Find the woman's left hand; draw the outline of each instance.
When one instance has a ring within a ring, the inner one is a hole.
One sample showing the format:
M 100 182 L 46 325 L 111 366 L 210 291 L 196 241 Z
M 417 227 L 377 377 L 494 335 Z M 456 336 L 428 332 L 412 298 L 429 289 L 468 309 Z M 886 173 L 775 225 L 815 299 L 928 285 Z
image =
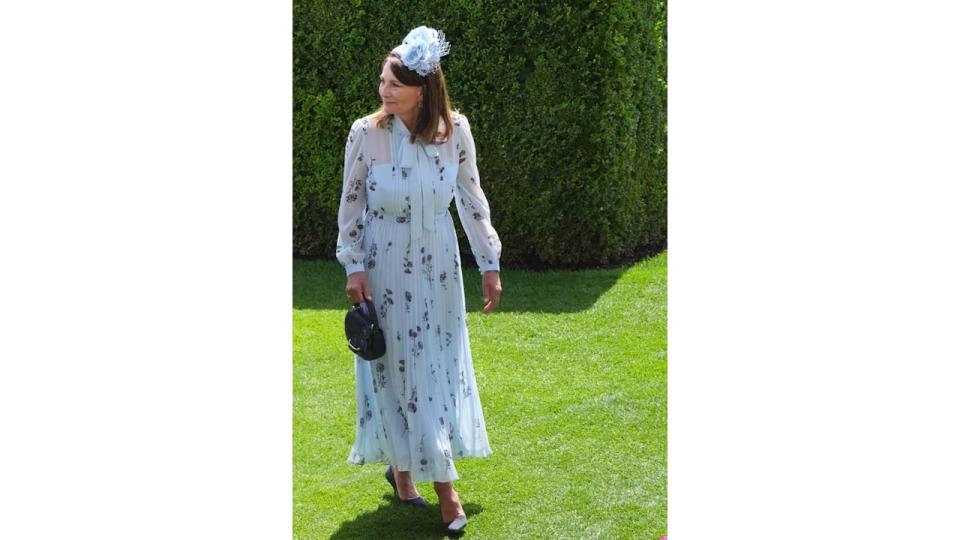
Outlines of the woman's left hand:
M 498 271 L 490 270 L 483 273 L 482 284 L 484 304 L 482 312 L 488 314 L 492 312 L 498 306 L 501 293 L 501 283 Z

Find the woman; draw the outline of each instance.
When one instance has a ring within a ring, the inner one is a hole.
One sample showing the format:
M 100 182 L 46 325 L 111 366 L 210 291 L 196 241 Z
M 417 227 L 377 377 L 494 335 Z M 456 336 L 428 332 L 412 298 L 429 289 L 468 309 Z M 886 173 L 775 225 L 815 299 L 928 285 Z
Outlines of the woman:
M 355 358 L 357 413 L 356 439 L 348 458 L 349 463 L 387 462 L 386 476 L 401 502 L 425 507 L 414 482 L 432 481 L 440 502 L 442 519 L 449 532 L 461 532 L 468 521 L 452 482 L 459 478 L 453 460 L 491 455 L 471 360 L 458 242 L 449 208 L 452 198 L 483 277 L 484 314 L 497 308 L 501 291 L 499 274 L 500 240 L 491 223 L 489 205 L 480 185 L 474 143 L 467 118 L 451 109 L 439 60 L 450 49 L 441 32 L 422 26 L 415 29 L 385 58 L 380 76 L 381 109 L 353 122 L 346 144 L 343 190 L 340 199 L 337 257 L 348 273 L 346 289 L 350 302 L 373 301 L 387 340 L 387 353 L 376 361 Z

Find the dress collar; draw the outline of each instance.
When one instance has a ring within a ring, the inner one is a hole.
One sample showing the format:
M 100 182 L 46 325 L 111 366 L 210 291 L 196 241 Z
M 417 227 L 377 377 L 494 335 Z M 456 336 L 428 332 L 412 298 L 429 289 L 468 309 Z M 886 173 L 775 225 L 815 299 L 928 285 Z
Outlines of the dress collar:
M 403 121 L 395 115 L 391 115 L 391 121 L 395 132 L 401 135 L 409 137 L 410 132 Z
M 391 123 L 393 127 L 393 133 L 406 137 L 409 141 L 410 132 L 403 121 L 395 115 L 391 115 Z M 442 117 L 439 122 L 439 129 L 443 130 L 444 124 Z M 424 145 L 427 146 L 434 146 L 433 142 Z

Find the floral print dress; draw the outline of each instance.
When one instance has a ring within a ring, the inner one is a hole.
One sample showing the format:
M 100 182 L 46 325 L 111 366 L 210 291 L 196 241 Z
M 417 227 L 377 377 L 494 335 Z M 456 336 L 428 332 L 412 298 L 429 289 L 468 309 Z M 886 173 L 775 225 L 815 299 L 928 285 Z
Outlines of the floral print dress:
M 449 482 L 459 478 L 453 461 L 467 457 L 484 457 L 491 454 L 472 364 L 458 242 L 449 208 L 453 199 L 480 271 L 498 270 L 502 244 L 491 222 L 489 205 L 480 185 L 474 142 L 466 116 L 454 115 L 452 134 L 441 144 L 409 143 L 410 134 L 402 120 L 391 116 L 385 128 L 378 128 L 369 116 L 354 121 L 346 143 L 344 179 L 340 203 L 337 257 L 348 274 L 365 270 L 387 343 L 385 356 L 370 362 L 356 355 L 356 438 L 348 457 L 350 463 L 382 462 L 395 464 L 401 471 L 411 471 L 413 481 Z

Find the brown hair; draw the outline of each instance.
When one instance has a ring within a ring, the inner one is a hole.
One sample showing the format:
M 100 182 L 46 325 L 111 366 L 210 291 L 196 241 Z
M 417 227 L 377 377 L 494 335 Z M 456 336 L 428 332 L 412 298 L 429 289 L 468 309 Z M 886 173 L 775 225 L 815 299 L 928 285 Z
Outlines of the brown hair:
M 386 58 L 384 63 L 389 63 L 393 75 L 403 84 L 409 86 L 424 86 L 422 101 L 424 106 L 418 109 L 418 114 L 414 128 L 411 133 L 410 143 L 414 142 L 419 137 L 422 142 L 438 143 L 447 141 L 452 131 L 452 111 L 442 70 L 439 66 L 437 71 L 426 76 L 422 76 L 416 72 L 407 68 L 396 53 L 392 52 Z M 388 121 L 393 115 L 385 112 L 382 103 L 380 109 L 374 114 L 372 119 L 378 127 L 385 128 Z M 439 131 L 441 118 L 444 125 L 444 132 Z

